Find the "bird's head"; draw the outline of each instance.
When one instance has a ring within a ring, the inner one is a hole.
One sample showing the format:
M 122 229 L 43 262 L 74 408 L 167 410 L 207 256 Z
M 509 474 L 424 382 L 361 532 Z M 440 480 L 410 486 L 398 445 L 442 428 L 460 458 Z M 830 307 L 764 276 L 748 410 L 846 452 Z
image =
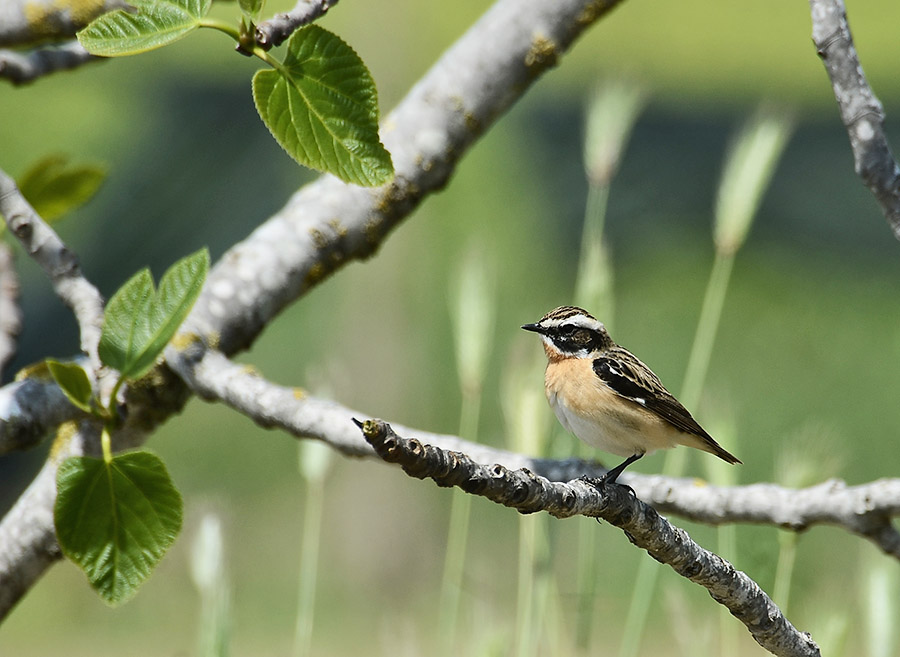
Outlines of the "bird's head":
M 523 325 L 523 329 L 538 333 L 541 337 L 547 355 L 550 360 L 558 360 L 566 358 L 580 358 L 593 357 L 614 345 L 603 324 L 583 309 L 572 306 L 561 306 L 548 313 L 536 323 Z

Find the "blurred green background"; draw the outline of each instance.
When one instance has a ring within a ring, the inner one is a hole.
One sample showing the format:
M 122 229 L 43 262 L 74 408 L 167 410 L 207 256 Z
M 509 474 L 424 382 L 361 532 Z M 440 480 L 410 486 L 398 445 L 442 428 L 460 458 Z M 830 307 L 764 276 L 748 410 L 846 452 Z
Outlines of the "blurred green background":
M 318 391 L 364 413 L 432 431 L 458 432 L 460 407 L 448 289 L 470 248 L 490 254 L 496 319 L 477 440 L 509 446 L 502 410 L 502 383 L 513 366 L 540 391 L 541 374 L 520 364 L 540 355 L 538 342 L 517 327 L 572 299 L 587 188 L 581 159 L 586 90 L 623 72 L 646 84 L 653 97 L 634 130 L 611 193 L 606 224 L 614 275 L 614 338 L 638 354 L 678 395 L 713 257 L 711 215 L 724 154 L 734 129 L 762 99 L 792 107 L 797 126 L 735 267 L 697 419 L 734 428 L 739 483 L 770 481 L 798 458 L 811 469 L 809 484 L 834 476 L 856 484 L 900 473 L 895 427 L 900 426 L 900 329 L 898 248 L 876 204 L 857 178 L 828 80 L 811 42 L 808 4 L 769 0 L 743 4 L 688 1 L 677 3 L 625 3 L 593 28 L 468 154 L 445 192 L 427 200 L 368 262 L 352 264 L 289 309 L 242 358 L 276 381 Z M 214 259 L 281 206 L 289 193 L 313 177 L 284 155 L 255 115 L 249 88 L 256 62 L 234 54 L 225 36 L 205 30 L 167 49 L 59 74 L 22 88 L 0 87 L 0 166 L 15 176 L 49 152 L 106 162 L 111 174 L 97 198 L 57 227 L 79 254 L 88 276 L 107 294 L 146 264 L 158 275 L 177 258 L 208 244 Z M 151 440 L 186 497 L 186 530 L 135 600 L 113 611 L 104 606 L 71 563 L 55 566 L 0 627 L 0 655 L 199 655 L 200 601 L 189 575 L 190 550 L 201 515 L 212 510 L 222 518 L 231 593 L 231 655 L 292 655 L 306 486 L 298 471 L 297 440 L 264 430 L 228 410 L 194 401 Z M 325 478 L 312 655 L 416 655 L 435 652 L 451 493 L 378 463 L 335 457 Z M 542 633 L 534 654 L 573 654 L 579 532 L 595 533 L 597 594 L 587 654 L 616 654 L 642 554 L 616 529 L 584 519 L 527 518 L 474 498 L 460 602 L 459 654 L 508 655 L 514 652 L 520 553 L 525 522 L 546 543 L 539 581 L 550 582 L 549 611 L 533 621 Z M 864 618 L 878 585 L 898 569 L 867 544 L 837 529 L 816 528 L 799 537 L 789 616 L 837 654 L 897 655 L 897 644 L 870 632 Z M 340 4 L 321 22 L 355 47 L 374 74 L 385 114 L 484 8 L 483 2 L 394 2 Z M 705 592 L 655 562 L 660 575 L 639 655 L 721 654 L 720 610 Z M 78 349 L 74 323 L 34 264 L 20 254 L 25 324 L 19 355 L 6 374 L 48 356 L 66 357 Z M 900 105 L 898 2 L 875 0 L 850 6 L 850 21 L 866 73 L 892 118 Z M 738 527 L 733 562 L 770 592 L 786 539 L 774 528 Z M 0 503 L 8 507 L 39 465 L 41 454 L 24 454 L 0 459 Z M 543 411 L 552 455 L 572 455 L 578 447 Z M 763 654 L 737 620 L 726 618 L 736 655 Z M 716 549 L 717 530 L 677 520 L 702 544 Z M 665 457 L 655 454 L 632 468 L 658 473 Z M 703 458 L 690 456 L 689 474 L 704 476 Z M 238 10 L 227 3 L 213 11 L 230 19 Z M 266 12 L 286 9 L 292 2 L 270 2 Z M 899 123 L 887 123 L 896 145 Z

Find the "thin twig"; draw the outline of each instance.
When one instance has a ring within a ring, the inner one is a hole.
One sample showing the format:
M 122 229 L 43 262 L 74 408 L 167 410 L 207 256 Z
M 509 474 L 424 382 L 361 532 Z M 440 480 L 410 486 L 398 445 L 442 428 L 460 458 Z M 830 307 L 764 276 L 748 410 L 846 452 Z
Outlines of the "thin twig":
M 18 239 L 27 253 L 37 262 L 49 277 L 55 292 L 73 312 L 80 328 L 81 348 L 89 357 L 94 368 L 100 366 L 97 350 L 103 315 L 103 302 L 100 293 L 82 274 L 78 258 L 62 241 L 54 230 L 40 218 L 18 189 L 14 180 L 0 169 L 0 213 L 5 219 L 9 229 Z
M 11 246 L 4 241 L 0 241 L 0 378 L 2 378 L 3 369 L 16 353 L 17 339 L 22 329 L 22 316 L 19 304 L 19 279 L 15 267 L 15 260 Z
M 854 45 L 843 0 L 810 0 L 813 42 L 830 78 L 843 123 L 847 129 L 855 162 L 855 171 L 876 198 L 896 238 L 900 240 L 900 170 L 888 143 L 883 124 L 885 116 L 882 105 L 867 82 Z
M 0 78 L 5 78 L 18 85 L 31 82 L 43 76 L 64 70 L 70 70 L 91 62 L 100 61 L 104 59 L 90 54 L 76 40 L 56 47 L 48 46 L 25 52 L 9 50 L 0 50 Z
M 821 653 L 809 634 L 798 631 L 755 582 L 724 559 L 696 544 L 685 531 L 672 525 L 651 507 L 630 495 L 624 487 L 611 485 L 599 489 L 579 480 L 566 483 L 552 482 L 525 469 L 511 471 L 501 465 L 487 466 L 477 463 L 462 453 L 449 451 L 398 436 L 387 423 L 372 420 L 359 424 L 365 438 L 385 461 L 399 464 L 408 475 L 422 479 L 431 478 L 440 486 L 456 486 L 467 492 L 515 509 L 524 514 L 545 511 L 558 518 L 582 515 L 603 519 L 622 530 L 631 542 L 644 549 L 655 559 L 672 567 L 677 573 L 706 588 L 712 597 L 746 625 L 754 639 L 773 655 L 814 657 Z
M 256 30 L 256 43 L 265 50 L 269 50 L 280 45 L 298 29 L 313 22 L 325 14 L 329 9 L 337 4 L 339 0 L 298 0 L 296 6 L 289 12 L 277 14 L 272 18 L 257 25 Z

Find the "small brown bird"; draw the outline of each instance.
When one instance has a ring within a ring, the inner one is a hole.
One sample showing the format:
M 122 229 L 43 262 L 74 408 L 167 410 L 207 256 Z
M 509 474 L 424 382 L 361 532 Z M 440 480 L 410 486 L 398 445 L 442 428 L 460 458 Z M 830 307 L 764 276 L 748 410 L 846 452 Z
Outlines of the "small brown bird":
M 540 334 L 548 360 L 545 375 L 545 391 L 549 403 L 563 427 L 589 445 L 626 458 L 624 462 L 608 471 L 597 484 L 613 483 L 626 467 L 646 454 L 659 449 L 685 445 L 713 454 L 731 464 L 742 462 L 718 444 L 664 386 L 653 372 L 629 351 L 615 344 L 602 323 L 581 308 L 563 305 L 548 313 L 536 323 L 526 324 L 521 328 Z

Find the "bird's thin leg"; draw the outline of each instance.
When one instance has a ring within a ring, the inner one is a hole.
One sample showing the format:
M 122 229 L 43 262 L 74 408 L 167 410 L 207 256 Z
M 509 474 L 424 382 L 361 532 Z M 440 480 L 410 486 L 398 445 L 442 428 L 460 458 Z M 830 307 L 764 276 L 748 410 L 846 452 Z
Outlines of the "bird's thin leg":
M 641 458 L 645 454 L 639 453 L 629 457 L 619 465 L 611 469 L 598 480 L 603 484 L 615 483 L 619 475 L 623 472 L 626 467 Z
M 598 488 L 602 487 L 608 484 L 617 483 L 617 479 L 627 466 L 641 458 L 645 454 L 639 453 L 629 457 L 623 462 L 614 468 L 610 469 L 601 478 L 592 478 L 585 475 L 581 477 L 582 480 Z M 626 488 L 634 495 L 634 491 L 629 486 L 622 484 L 617 484 Z

